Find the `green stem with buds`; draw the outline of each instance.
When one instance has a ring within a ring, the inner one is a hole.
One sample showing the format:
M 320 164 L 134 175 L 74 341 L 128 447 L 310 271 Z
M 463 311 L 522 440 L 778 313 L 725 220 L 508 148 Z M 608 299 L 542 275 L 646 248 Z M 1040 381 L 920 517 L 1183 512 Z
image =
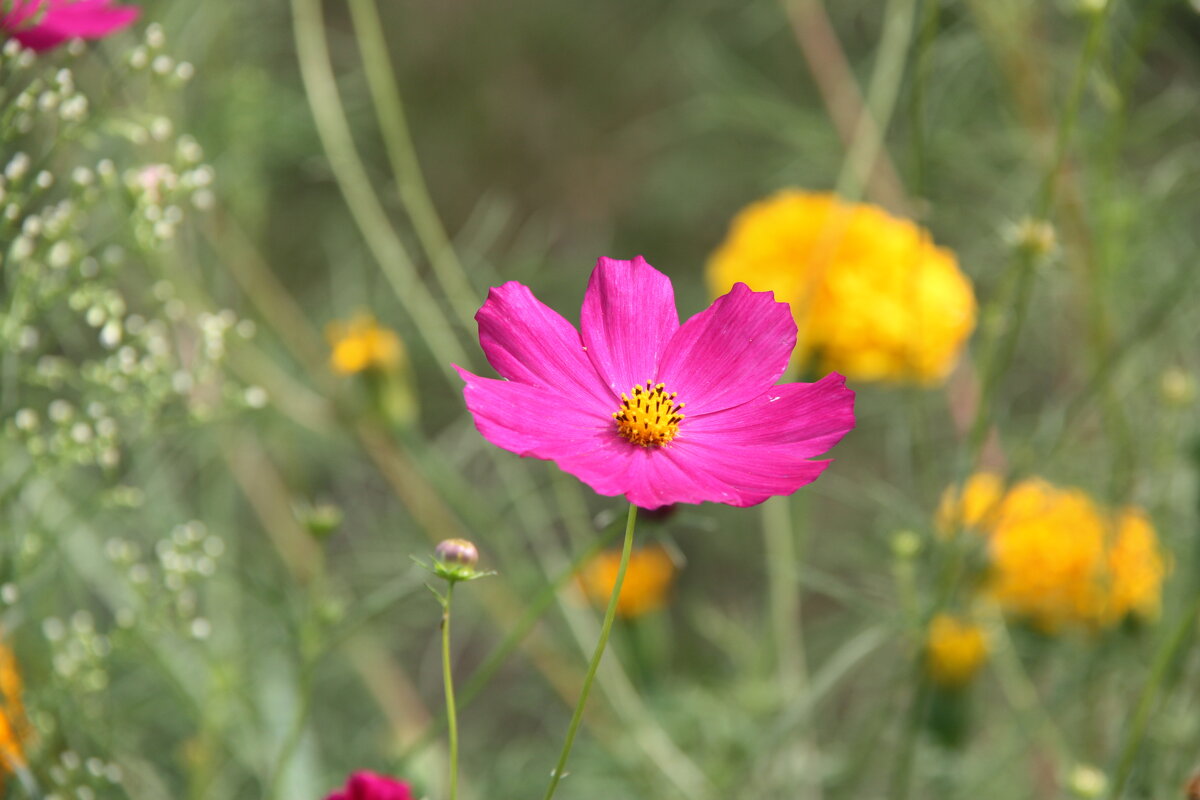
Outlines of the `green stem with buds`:
M 451 666 L 450 641 L 450 625 L 451 603 L 455 582 L 448 581 L 446 594 L 443 602 L 442 631 L 442 650 L 443 674 L 445 691 L 449 755 L 449 800 L 456 800 L 458 779 L 458 737 L 453 680 Z
M 585 676 L 579 699 L 573 714 L 559 759 L 553 772 L 543 800 L 551 800 L 561 779 L 575 737 L 582 721 L 583 711 L 608 640 L 614 620 L 622 586 L 631 555 L 637 508 L 632 503 L 629 508 L 621 559 L 597 644 Z

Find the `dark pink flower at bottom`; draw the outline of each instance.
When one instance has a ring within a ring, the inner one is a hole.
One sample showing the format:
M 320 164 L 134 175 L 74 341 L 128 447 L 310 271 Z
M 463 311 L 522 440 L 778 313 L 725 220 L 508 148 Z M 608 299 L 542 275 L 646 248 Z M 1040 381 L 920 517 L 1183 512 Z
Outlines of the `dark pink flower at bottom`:
M 415 800 L 409 784 L 365 770 L 353 773 L 349 778 L 344 789 L 334 792 L 327 796 L 326 800 Z
M 816 479 L 830 462 L 809 460 L 827 451 L 854 427 L 854 394 L 834 372 L 815 383 L 778 384 L 796 344 L 797 328 L 787 304 L 776 302 L 771 292 L 754 292 L 741 282 L 705 310 L 680 325 L 670 280 L 639 256 L 631 261 L 600 258 L 585 293 L 579 329 L 536 299 L 528 288 L 513 281 L 493 289 L 476 317 L 482 349 L 491 365 L 505 380 L 482 378 L 460 368 L 466 403 L 482 436 L 493 444 L 520 455 L 550 460 L 603 495 L 621 495 L 642 508 L 710 501 L 746 507 L 794 491 Z
M 48 50 L 76 38 L 99 39 L 130 25 L 137 19 L 140 10 L 136 7 L 113 5 L 112 0 L 0 0 L 0 30 L 10 35 L 24 46 L 37 51 Z

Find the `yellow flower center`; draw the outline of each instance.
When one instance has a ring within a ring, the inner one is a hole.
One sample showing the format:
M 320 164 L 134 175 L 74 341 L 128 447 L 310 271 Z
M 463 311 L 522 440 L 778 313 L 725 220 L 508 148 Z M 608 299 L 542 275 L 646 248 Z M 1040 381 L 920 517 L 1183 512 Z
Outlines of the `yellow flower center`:
M 654 447 L 666 445 L 677 435 L 680 422 L 685 418 L 681 411 L 685 403 L 675 403 L 676 393 L 668 393 L 662 383 L 654 384 L 648 379 L 644 385 L 635 385 L 629 394 L 622 393 L 621 409 L 613 413 L 620 435 L 631 443 L 645 447 Z

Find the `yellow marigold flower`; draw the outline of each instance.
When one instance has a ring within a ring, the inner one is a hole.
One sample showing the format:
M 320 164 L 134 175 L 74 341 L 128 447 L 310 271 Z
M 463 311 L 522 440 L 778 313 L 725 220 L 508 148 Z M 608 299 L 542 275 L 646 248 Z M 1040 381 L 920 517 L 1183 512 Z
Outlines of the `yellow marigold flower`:
M 926 229 L 871 205 L 845 203 L 832 194 L 785 190 L 747 207 L 735 217 L 727 237 L 708 262 L 708 280 L 713 294 L 721 294 L 740 281 L 757 290 L 773 290 L 778 298 L 790 303 L 799 328 L 799 348 L 816 358 L 821 371 L 835 370 L 855 379 L 933 384 L 947 376 L 975 325 L 976 303 L 972 286 L 959 269 L 953 252 L 935 245 Z
M 1166 566 L 1153 526 L 1141 509 L 1127 508 L 1114 513 L 1097 505 L 1083 490 L 1057 487 L 1037 477 L 1020 482 L 1004 492 L 997 476 L 975 475 L 965 486 L 961 503 L 953 491 L 944 496 L 938 519 L 960 519 L 986 536 L 990 563 L 987 593 L 1007 611 L 1050 633 L 1070 624 L 1100 627 L 1113 625 L 1129 615 L 1154 616 L 1158 610 Z
M 938 614 L 931 623 L 926 638 L 926 668 L 931 679 L 939 685 L 949 688 L 965 686 L 975 675 L 986 661 L 988 653 L 987 639 L 982 627 L 974 623 L 946 614 Z
M 325 331 L 331 348 L 330 366 L 338 374 L 353 374 L 372 369 L 389 369 L 398 365 L 404 355 L 402 342 L 395 332 L 378 324 L 374 317 L 368 314 L 361 314 L 350 320 L 331 323 Z
M 1116 620 L 1130 614 L 1154 618 L 1159 613 L 1161 601 L 1161 589 L 1167 570 L 1167 566 L 1159 547 L 1154 528 L 1143 511 L 1136 508 L 1121 509 L 1116 525 L 1116 531 L 1108 553 L 1109 585 L 1109 598 L 1108 615 Z
M 25 716 L 22 700 L 22 682 L 14 654 L 3 641 L 0 641 L 0 788 L 4 777 L 25 763 L 23 745 L 28 736 L 28 723 Z
M 674 564 L 666 550 L 661 545 L 637 549 L 632 552 L 617 607 L 617 614 L 626 618 L 634 618 L 662 608 L 665 604 L 676 572 Z M 579 573 L 579 583 L 585 594 L 593 604 L 604 608 L 609 601 L 620 564 L 620 550 L 614 549 L 599 554 L 586 564 Z
M 1013 487 L 1005 499 L 997 521 L 990 532 L 989 548 L 992 570 L 990 589 L 993 596 L 1006 610 L 1029 619 L 1038 627 L 1050 632 L 1072 622 L 1097 622 L 1105 602 L 1105 521 L 1100 511 L 1086 494 L 1078 490 L 1060 490 L 1040 480 L 1030 480 Z

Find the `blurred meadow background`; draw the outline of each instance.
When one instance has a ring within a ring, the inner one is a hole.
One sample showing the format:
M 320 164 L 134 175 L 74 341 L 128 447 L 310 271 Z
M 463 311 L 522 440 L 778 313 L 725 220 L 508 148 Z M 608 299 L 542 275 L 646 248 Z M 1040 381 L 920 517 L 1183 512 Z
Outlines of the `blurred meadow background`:
M 451 660 L 458 693 L 463 800 L 540 797 L 567 727 L 612 581 L 625 507 L 545 463 L 497 450 L 476 433 L 451 362 L 490 377 L 472 318 L 492 286 L 516 279 L 573 322 L 596 257 L 645 258 L 672 278 L 684 319 L 739 279 L 791 302 L 802 332 L 792 380 L 840 370 L 857 393 L 857 423 L 818 482 L 758 507 L 678 506 L 643 516 L 619 613 L 560 798 L 1200 798 L 1200 602 L 1200 287 L 1200 6 L 1181 0 L 783 0 L 610 3 L 329 0 L 214 4 L 145 0 L 137 23 L 100 41 L 0 55 L 0 443 L 0 765 L 6 796 L 24 798 L 322 798 L 360 768 L 408 781 L 417 797 L 448 797 L 438 603 L 419 564 L 443 538 L 470 538 L 494 575 L 456 590 Z

